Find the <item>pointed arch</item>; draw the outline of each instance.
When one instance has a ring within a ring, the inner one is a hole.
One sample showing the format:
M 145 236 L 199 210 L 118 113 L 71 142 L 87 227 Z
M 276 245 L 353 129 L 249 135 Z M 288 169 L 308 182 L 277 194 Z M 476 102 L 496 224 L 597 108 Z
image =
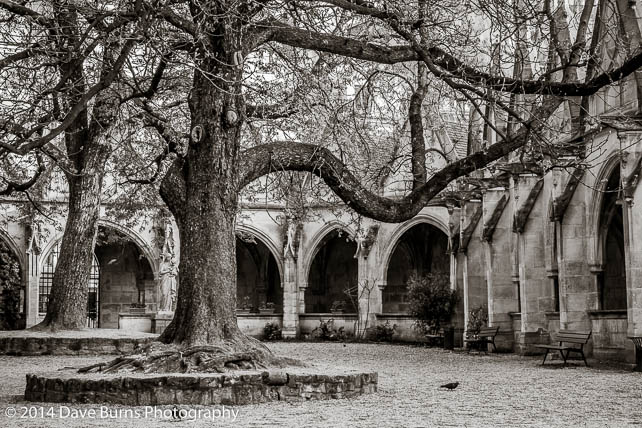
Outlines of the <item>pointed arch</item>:
M 27 271 L 26 268 L 27 267 L 26 252 L 22 251 L 13 238 L 6 230 L 0 228 L 0 240 L 7 244 L 10 249 L 14 254 L 18 260 L 21 270 L 21 275 L 24 277 Z
M 109 219 L 100 219 L 98 223 L 99 228 L 101 226 L 113 229 L 124 235 L 132 241 L 147 260 L 152 270 L 155 281 L 159 278 L 159 273 L 160 263 L 159 256 L 155 250 L 135 231 L 127 227 L 121 225 Z
M 282 245 L 280 246 L 273 240 L 271 236 L 266 233 L 262 230 L 254 226 L 247 224 L 236 224 L 236 230 L 242 232 L 247 233 L 253 236 L 266 246 L 274 258 L 278 268 L 281 281 L 283 284 L 283 268 Z
M 608 181 L 616 168 L 620 168 L 620 164 L 621 158 L 619 153 L 614 153 L 604 162 L 596 177 L 595 184 L 592 193 L 590 207 L 590 229 L 589 234 L 590 238 L 589 243 L 589 261 L 593 269 L 597 271 L 601 270 L 604 258 L 603 249 L 603 235 L 600 231 L 601 227 L 601 212 Z
M 387 281 L 387 273 L 391 258 L 398 245 L 401 238 L 408 230 L 417 225 L 425 223 L 434 226 L 445 234 L 449 239 L 451 238 L 448 227 L 445 221 L 435 214 L 429 213 L 422 213 L 399 225 L 394 231 L 388 240 L 388 243 L 382 251 L 382 255 L 379 276 L 384 287 Z
M 344 223 L 337 220 L 333 220 L 326 223 L 321 228 L 317 230 L 306 249 L 302 267 L 306 284 L 310 272 L 310 268 L 315 256 L 316 256 L 324 241 L 333 231 L 338 230 L 342 233 L 346 233 L 349 237 L 354 238 L 356 235 L 356 231 Z
M 345 224 L 337 221 L 333 221 L 325 224 L 315 235 L 306 257 L 304 274 L 306 283 L 304 299 L 306 313 L 327 313 L 335 310 L 335 304 L 342 303 L 342 310 L 355 314 L 358 310 L 358 262 L 356 258 L 357 244 L 354 239 L 356 233 Z

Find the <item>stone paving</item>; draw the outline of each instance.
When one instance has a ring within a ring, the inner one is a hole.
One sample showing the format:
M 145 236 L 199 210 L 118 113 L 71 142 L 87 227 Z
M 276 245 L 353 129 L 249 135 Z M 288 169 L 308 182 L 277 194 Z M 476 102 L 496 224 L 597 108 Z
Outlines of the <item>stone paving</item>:
M 297 403 L 272 403 L 220 409 L 198 406 L 174 408 L 167 406 L 152 410 L 120 406 L 110 406 L 108 410 L 95 405 L 71 405 L 67 407 L 45 403 L 26 403 L 23 398 L 26 373 L 46 372 L 67 366 L 82 366 L 105 358 L 47 356 L 35 357 L 0 357 L 0 373 L 3 380 L 0 384 L 0 426 L 44 426 L 49 427 L 102 426 L 168 427 L 181 426 L 221 426 L 390 427 L 466 426 L 471 427 L 502 426 L 612 427 L 639 426 L 642 422 L 642 374 L 610 368 L 585 368 L 580 362 L 564 369 L 556 362 L 540 367 L 540 358 L 515 356 L 511 354 L 468 354 L 412 346 L 364 344 L 319 343 L 275 343 L 269 345 L 275 352 L 310 362 L 316 369 L 334 371 L 341 368 L 379 372 L 379 392 L 353 399 Z M 14 407 L 20 414 L 28 406 L 35 406 L 35 412 L 50 411 L 53 417 L 7 418 L 6 407 Z M 451 392 L 438 386 L 453 381 L 461 382 L 460 386 Z M 96 417 L 81 417 L 78 412 L 96 411 Z M 186 418 L 174 419 L 178 411 L 182 411 Z M 113 419 L 100 418 L 109 410 Z M 199 418 L 193 421 L 187 411 Z M 222 415 L 229 419 L 213 419 Z

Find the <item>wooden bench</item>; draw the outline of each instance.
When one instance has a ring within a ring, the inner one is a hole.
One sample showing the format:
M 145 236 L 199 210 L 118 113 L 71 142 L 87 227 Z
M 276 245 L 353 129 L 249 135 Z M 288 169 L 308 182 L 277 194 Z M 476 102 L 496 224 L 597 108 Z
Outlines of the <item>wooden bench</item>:
M 468 353 L 474 347 L 481 351 L 483 346 L 486 353 L 488 343 L 493 346 L 493 351 L 496 351 L 496 346 L 494 342 L 497 335 L 499 331 L 499 326 L 495 327 L 485 327 L 481 328 L 475 338 L 467 338 L 463 341 L 468 344 Z
M 554 342 L 559 342 L 559 345 L 534 345 L 538 348 L 545 349 L 546 351 L 542 364 L 543 366 L 550 350 L 559 351 L 564 361 L 564 366 L 566 366 L 568 357 L 571 352 L 579 353 L 581 356 L 586 366 L 588 366 L 583 350 L 583 346 L 587 343 L 591 335 L 591 331 L 586 332 L 586 331 L 560 330 L 555 336 Z

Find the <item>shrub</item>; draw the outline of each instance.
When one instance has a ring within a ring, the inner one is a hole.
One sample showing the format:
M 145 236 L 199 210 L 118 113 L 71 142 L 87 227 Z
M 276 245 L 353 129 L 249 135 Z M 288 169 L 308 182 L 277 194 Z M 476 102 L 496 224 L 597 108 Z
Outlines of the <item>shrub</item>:
M 310 337 L 320 340 L 344 340 L 346 337 L 346 335 L 343 327 L 335 328 L 333 318 L 326 321 L 322 319 L 320 321 L 320 325 L 313 330 Z
M 408 283 L 409 312 L 416 319 L 414 327 L 423 334 L 434 334 L 438 332 L 443 325 L 449 323 L 459 301 L 459 293 L 455 290 L 451 289 L 448 275 L 430 273 L 423 276 L 412 276 Z
M 269 341 L 276 340 L 280 340 L 282 337 L 282 330 L 278 324 L 269 322 L 265 324 L 263 331 L 264 335 L 264 339 Z
M 274 310 L 275 308 L 275 304 L 276 303 L 263 301 L 260 305 L 259 308 L 261 310 Z
M 12 330 L 24 328 L 24 319 L 20 313 L 20 291 L 22 287 L 19 264 L 12 252 L 1 240 L 0 242 L 0 329 L 5 330 Z
M 481 304 L 478 308 L 473 309 L 469 311 L 469 314 L 467 326 L 467 331 L 468 335 L 474 336 L 478 335 L 480 330 L 483 326 L 487 324 L 488 320 L 488 316 L 487 311 Z
M 380 324 L 375 327 L 372 334 L 372 339 L 378 342 L 391 342 L 395 333 L 396 329 L 396 324 L 391 325 L 389 320 L 384 323 L 385 324 Z

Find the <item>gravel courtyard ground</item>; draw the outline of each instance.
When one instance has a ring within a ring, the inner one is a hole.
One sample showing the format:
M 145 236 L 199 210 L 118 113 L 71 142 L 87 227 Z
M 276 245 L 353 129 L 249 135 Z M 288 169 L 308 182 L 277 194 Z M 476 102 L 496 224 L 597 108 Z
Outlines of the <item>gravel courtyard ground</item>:
M 539 358 L 523 357 L 508 354 L 498 355 L 481 355 L 410 346 L 364 344 L 319 343 L 274 343 L 269 345 L 275 352 L 309 362 L 318 370 L 343 368 L 379 372 L 379 393 L 350 400 L 339 400 L 298 403 L 277 403 L 229 408 L 224 410 L 238 412 L 235 420 L 204 418 L 215 414 L 214 409 L 197 406 L 183 410 L 201 411 L 201 419 L 179 420 L 164 417 L 100 418 L 101 405 L 62 405 L 46 403 L 26 403 L 22 397 L 26 373 L 47 372 L 68 366 L 81 366 L 106 358 L 64 357 L 0 357 L 0 427 L 40 426 L 44 427 L 101 426 L 171 427 L 178 426 L 247 426 L 356 427 L 503 426 L 566 426 L 606 427 L 638 426 L 642 424 L 642 374 L 613 369 L 586 368 L 578 364 L 564 369 L 557 365 L 541 367 Z M 21 407 L 44 409 L 45 417 L 20 418 Z M 97 417 L 91 418 L 70 414 L 72 410 L 85 412 L 90 409 L 96 411 Z M 461 381 L 460 387 L 452 391 L 439 388 L 442 383 Z M 124 413 L 144 409 L 112 406 L 110 411 Z M 16 408 L 17 417 L 7 418 L 6 408 Z M 163 406 L 159 410 L 169 413 L 172 406 Z M 45 414 L 51 407 L 54 417 Z

